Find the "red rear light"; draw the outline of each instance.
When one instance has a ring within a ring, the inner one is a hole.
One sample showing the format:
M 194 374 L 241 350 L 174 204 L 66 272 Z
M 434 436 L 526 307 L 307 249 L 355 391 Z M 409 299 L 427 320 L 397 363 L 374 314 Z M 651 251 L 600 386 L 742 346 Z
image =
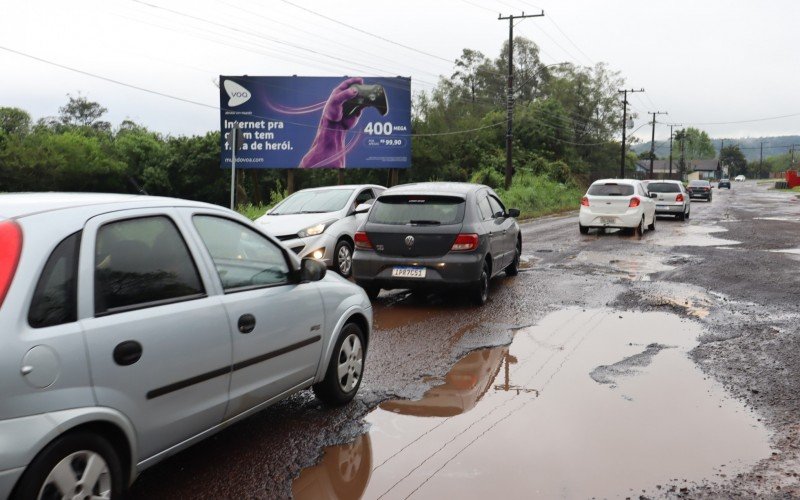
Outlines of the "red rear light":
M 459 234 L 456 238 L 451 248 L 451 251 L 462 252 L 475 250 L 479 244 L 479 238 L 477 234 Z
M 629 203 L 629 207 L 632 208 L 638 207 L 640 204 L 640 199 L 636 197 L 633 198 L 632 197 Z
M 684 200 L 684 196 L 682 194 L 678 194 L 676 197 L 675 201 L 678 202 L 683 202 Z
M 12 221 L 0 222 L 0 305 L 1 307 L 13 279 L 18 264 L 22 246 L 22 234 L 21 229 L 17 223 Z
M 581 206 L 586 206 L 586 207 L 590 206 L 589 204 L 589 200 L 587 196 L 584 196 L 581 200 Z
M 359 231 L 355 233 L 354 238 L 355 244 L 355 248 L 361 250 L 372 250 L 373 246 L 366 233 L 367 232 Z

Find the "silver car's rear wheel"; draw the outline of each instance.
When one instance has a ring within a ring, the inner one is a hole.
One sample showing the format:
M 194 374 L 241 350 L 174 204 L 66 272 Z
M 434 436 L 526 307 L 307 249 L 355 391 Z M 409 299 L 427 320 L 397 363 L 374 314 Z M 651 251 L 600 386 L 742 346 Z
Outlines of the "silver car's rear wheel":
M 66 498 L 97 499 L 110 499 L 112 486 L 110 473 L 108 465 L 100 454 L 87 450 L 81 450 L 68 455 L 55 465 L 46 478 L 39 492 L 38 499 L 45 500 Z
M 31 499 L 47 500 L 52 499 L 114 499 L 124 497 L 128 482 L 121 460 L 114 447 L 102 436 L 93 432 L 83 431 L 74 431 L 58 437 L 40 451 L 26 469 L 15 488 L 10 498 L 14 500 Z

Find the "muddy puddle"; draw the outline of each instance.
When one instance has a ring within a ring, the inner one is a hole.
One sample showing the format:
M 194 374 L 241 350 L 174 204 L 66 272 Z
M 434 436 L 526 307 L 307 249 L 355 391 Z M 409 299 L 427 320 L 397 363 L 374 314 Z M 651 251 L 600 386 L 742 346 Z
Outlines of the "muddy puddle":
M 571 262 L 581 265 L 589 265 L 611 269 L 631 280 L 649 280 L 649 275 L 651 274 L 675 269 L 675 267 L 664 263 L 661 256 L 646 252 L 639 252 L 627 253 L 622 257 L 616 253 L 596 251 L 580 251 Z
M 721 481 L 753 466 L 757 461 L 770 455 L 769 434 L 756 417 L 717 383 L 705 377 L 687 355 L 701 332 L 696 324 L 669 313 L 639 313 L 598 310 L 567 309 L 549 315 L 533 327 L 518 330 L 511 345 L 475 351 L 456 364 L 442 382 L 418 401 L 387 401 L 366 417 L 371 430 L 348 445 L 326 448 L 321 464 L 305 469 L 292 485 L 295 498 L 570 498 L 638 496 L 643 490 L 656 494 L 658 485 Z
M 671 231 L 657 231 L 646 236 L 642 241 L 649 243 L 672 247 L 677 246 L 709 246 L 732 245 L 740 244 L 740 242 L 723 238 L 717 235 L 728 231 L 723 227 L 703 225 L 686 224 L 681 226 L 673 226 Z

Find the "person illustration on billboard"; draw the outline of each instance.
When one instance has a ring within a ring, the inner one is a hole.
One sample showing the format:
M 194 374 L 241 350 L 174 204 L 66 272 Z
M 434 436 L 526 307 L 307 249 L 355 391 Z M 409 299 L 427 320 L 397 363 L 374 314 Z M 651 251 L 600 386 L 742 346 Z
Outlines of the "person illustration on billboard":
M 358 95 L 358 90 L 350 86 L 364 83 L 363 78 L 353 77 L 345 80 L 333 89 L 324 106 L 317 132 L 309 150 L 303 157 L 300 163 L 300 168 L 345 168 L 346 153 L 357 143 L 355 139 L 346 145 L 345 141 L 348 130 L 352 129 L 358 122 L 361 115 L 361 109 L 349 116 L 345 116 L 344 103 Z

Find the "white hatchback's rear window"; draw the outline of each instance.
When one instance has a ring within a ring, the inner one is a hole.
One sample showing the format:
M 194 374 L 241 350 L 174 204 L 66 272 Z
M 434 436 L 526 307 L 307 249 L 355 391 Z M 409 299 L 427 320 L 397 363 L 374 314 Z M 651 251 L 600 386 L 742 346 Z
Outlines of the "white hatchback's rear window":
M 632 185 L 628 184 L 604 183 L 600 184 L 593 184 L 589 189 L 587 194 L 598 196 L 629 196 L 634 194 L 634 189 Z

